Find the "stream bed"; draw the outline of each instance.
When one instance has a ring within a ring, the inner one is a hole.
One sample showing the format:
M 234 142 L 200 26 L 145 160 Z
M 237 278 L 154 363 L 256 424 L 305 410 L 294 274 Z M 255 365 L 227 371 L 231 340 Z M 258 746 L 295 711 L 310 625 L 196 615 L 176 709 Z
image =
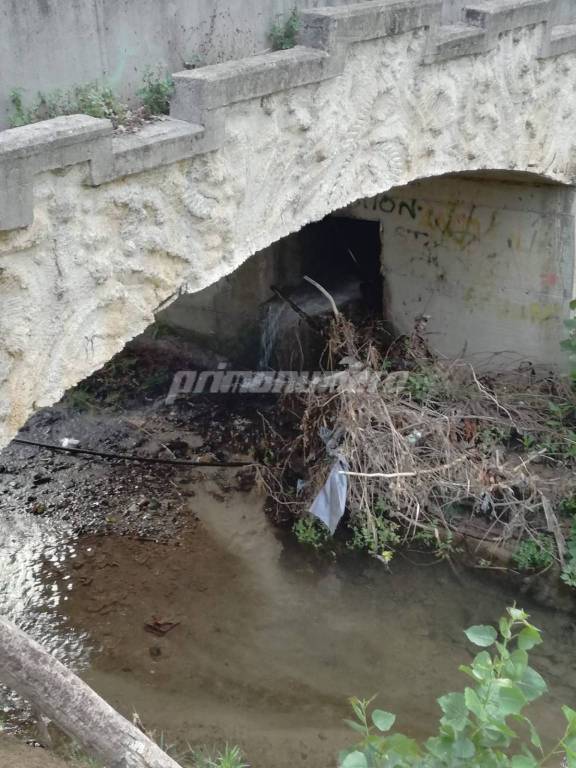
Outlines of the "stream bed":
M 65 525 L 26 513 L 0 513 L 0 590 L 2 610 L 79 671 L 94 688 L 125 715 L 138 714 L 146 728 L 195 745 L 240 744 L 253 768 L 332 767 L 338 750 L 354 741 L 342 719 L 348 715 L 347 697 L 378 695 L 378 705 L 398 714 L 397 728 L 413 736 L 424 736 L 433 730 L 438 717 L 437 697 L 467 684 L 457 665 L 470 660 L 472 652 L 462 633 L 470 624 L 494 622 L 514 600 L 530 612 L 534 622 L 544 631 L 545 644 L 534 653 L 534 664 L 548 681 L 552 692 L 533 708 L 533 718 L 550 740 L 562 730 L 561 703 L 576 707 L 576 625 L 571 615 L 534 606 L 503 580 L 493 580 L 480 572 L 459 567 L 457 575 L 448 565 L 411 551 L 394 559 L 389 573 L 381 563 L 364 555 L 318 556 L 272 526 L 264 513 L 264 500 L 257 490 L 222 492 L 222 472 L 206 470 L 183 494 L 196 523 L 185 528 L 176 546 L 116 535 L 75 537 Z M 147 631 L 156 622 L 176 625 L 162 637 Z M 4 708 L 10 712 L 13 702 L 5 697 Z

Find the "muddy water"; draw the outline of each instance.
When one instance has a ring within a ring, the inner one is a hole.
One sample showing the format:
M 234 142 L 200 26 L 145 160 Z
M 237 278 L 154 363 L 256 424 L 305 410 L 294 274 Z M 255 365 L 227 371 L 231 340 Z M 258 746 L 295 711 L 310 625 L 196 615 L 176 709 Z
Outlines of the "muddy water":
M 74 629 L 70 651 L 73 663 L 81 663 L 77 641 L 85 632 L 94 651 L 83 676 L 122 713 L 138 712 L 146 726 L 197 743 L 239 742 L 255 768 L 329 767 L 335 765 L 334 754 L 351 739 L 341 720 L 347 715 L 346 697 L 379 695 L 379 705 L 399 713 L 398 727 L 414 735 L 426 735 L 437 718 L 436 696 L 466 684 L 456 667 L 470 658 L 461 630 L 470 624 L 494 621 L 518 596 L 501 586 L 464 572 L 458 580 L 449 568 L 409 555 L 417 564 L 399 557 L 388 574 L 379 563 L 363 558 L 317 559 L 293 543 L 282 540 L 266 521 L 258 493 L 221 495 L 221 489 L 209 479 L 195 485 L 191 504 L 200 521 L 176 548 L 118 538 L 83 539 L 59 550 L 57 568 L 41 566 L 34 553 L 3 555 L 0 589 L 13 615 L 21 614 L 50 644 L 66 656 L 65 622 Z M 535 663 L 551 684 L 551 694 L 534 712 L 542 730 L 552 738 L 560 728 L 559 703 L 576 705 L 575 630 L 571 617 L 532 607 L 521 601 L 545 632 L 546 642 Z M 145 625 L 155 619 L 179 624 L 162 638 L 145 631 Z M 31 518 L 29 531 L 41 521 Z

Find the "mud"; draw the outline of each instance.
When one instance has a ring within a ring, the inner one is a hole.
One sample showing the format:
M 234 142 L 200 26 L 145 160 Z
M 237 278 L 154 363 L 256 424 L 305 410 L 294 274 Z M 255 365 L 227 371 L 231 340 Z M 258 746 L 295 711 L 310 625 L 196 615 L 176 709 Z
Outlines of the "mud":
M 539 608 L 507 582 L 489 580 L 480 572 L 457 565 L 457 573 L 431 555 L 408 551 L 396 557 L 390 570 L 365 555 L 315 555 L 268 521 L 259 489 L 241 482 L 236 471 L 146 467 L 128 462 L 77 458 L 14 445 L 0 455 L 0 593 L 4 612 L 37 637 L 125 715 L 137 712 L 146 727 L 165 737 L 196 745 L 240 744 L 254 768 L 331 767 L 339 750 L 355 738 L 341 721 L 348 715 L 347 697 L 378 695 L 378 705 L 398 713 L 398 727 L 414 737 L 431 733 L 438 718 L 437 696 L 466 684 L 457 666 L 471 658 L 462 630 L 470 624 L 495 622 L 506 606 L 518 600 L 545 632 L 545 645 L 535 653 L 535 665 L 550 682 L 551 694 L 532 711 L 543 733 L 551 740 L 561 730 L 560 704 L 576 707 L 575 624 L 571 615 Z M 151 396 L 114 411 L 97 403 L 80 412 L 66 403 L 35 415 L 24 435 L 55 443 L 66 437 L 78 439 L 84 447 L 184 458 L 238 459 L 266 449 L 261 424 L 269 418 L 268 403 L 203 401 L 170 409 Z M 0 765 L 12 765 L 14 750 L 0 744 Z M 36 768 L 35 755 L 18 750 L 22 768 Z M 17 710 L 17 702 L 5 695 L 1 703 L 9 717 Z M 148 631 L 157 624 L 175 625 L 163 636 Z
M 179 548 L 161 548 L 150 543 L 115 538 L 83 539 L 69 568 L 59 578 L 71 577 L 64 611 L 71 625 L 88 636 L 97 649 L 83 677 L 127 717 L 136 711 L 148 728 L 194 744 L 240 743 L 254 768 L 306 766 L 335 766 L 336 751 L 351 742 L 351 734 L 343 723 L 349 695 L 368 697 L 378 693 L 378 704 L 399 714 L 398 728 L 420 737 L 432 731 L 437 718 L 435 699 L 445 691 L 463 687 L 465 680 L 456 668 L 472 657 L 461 630 L 471 624 L 494 621 L 517 596 L 464 571 L 457 578 L 450 568 L 413 552 L 409 559 L 399 559 L 389 574 L 379 563 L 358 557 L 321 560 L 278 534 L 263 515 L 263 499 L 256 490 L 248 494 L 232 492 L 223 500 L 209 474 L 195 485 L 194 507 L 200 523 L 184 536 Z M 545 632 L 546 643 L 534 662 L 551 684 L 551 695 L 533 710 L 534 717 L 549 739 L 561 729 L 560 703 L 576 704 L 575 627 L 570 618 L 524 604 Z M 145 625 L 155 619 L 178 624 L 162 638 L 147 632 Z

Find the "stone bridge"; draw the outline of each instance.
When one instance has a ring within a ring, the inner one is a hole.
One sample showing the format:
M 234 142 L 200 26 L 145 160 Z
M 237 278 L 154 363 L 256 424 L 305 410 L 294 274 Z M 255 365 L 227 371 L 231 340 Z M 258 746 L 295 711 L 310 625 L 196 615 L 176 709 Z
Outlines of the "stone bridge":
M 569 0 L 376 0 L 302 12 L 298 47 L 178 73 L 170 117 L 152 123 L 135 133 L 115 134 L 109 121 L 76 115 L 0 132 L 0 441 L 6 444 L 34 409 L 53 403 L 69 388 L 100 367 L 153 320 L 154 312 L 185 292 L 197 292 L 230 273 L 253 254 L 306 225 L 365 198 L 374 198 L 373 212 L 387 190 L 448 174 L 500 179 L 499 207 L 521 210 L 520 183 L 539 196 L 539 212 L 548 223 L 545 236 L 531 245 L 532 301 L 556 306 L 550 332 L 542 337 L 539 350 L 558 342 L 566 306 L 573 293 L 574 241 L 573 190 L 576 174 L 576 6 Z M 528 267 L 518 260 L 509 275 L 510 289 Z M 475 269 L 489 270 L 489 258 Z

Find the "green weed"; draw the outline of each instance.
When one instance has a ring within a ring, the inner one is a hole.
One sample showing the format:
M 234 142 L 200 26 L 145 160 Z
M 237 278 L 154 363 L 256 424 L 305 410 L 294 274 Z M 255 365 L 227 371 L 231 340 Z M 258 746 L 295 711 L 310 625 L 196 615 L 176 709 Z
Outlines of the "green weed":
M 138 90 L 138 95 L 150 115 L 159 115 L 168 114 L 170 109 L 170 103 L 174 90 L 174 81 L 171 75 L 163 75 L 150 68 L 145 71 L 143 78 L 143 86 Z
M 314 517 L 308 516 L 299 518 L 293 526 L 293 531 L 297 539 L 301 544 L 305 544 L 311 546 L 316 549 L 320 549 L 327 541 L 329 537 L 329 532 L 326 526 L 320 521 Z
M 542 535 L 532 539 L 527 539 L 521 542 L 513 555 L 513 559 L 517 566 L 522 570 L 543 570 L 551 565 L 554 561 L 554 546 L 550 538 Z
M 284 50 L 292 48 L 296 45 L 297 39 L 297 35 L 300 25 L 300 19 L 298 11 L 295 7 L 288 17 L 285 22 L 281 22 L 274 24 L 270 32 L 270 37 L 273 50 Z
M 551 760 L 558 765 L 565 755 L 568 768 L 576 768 L 576 711 L 566 706 L 561 709 L 567 724 L 564 734 L 549 752 L 544 752 L 542 740 L 535 726 L 524 713 L 525 707 L 548 691 L 546 682 L 536 670 L 529 666 L 529 651 L 542 642 L 540 630 L 528 622 L 529 616 L 522 610 L 512 606 L 500 620 L 497 628 L 487 625 L 471 626 L 465 633 L 469 641 L 480 649 L 470 664 L 459 667 L 471 680 L 464 692 L 448 693 L 437 700 L 442 714 L 436 734 L 422 742 L 392 731 L 396 718 L 392 713 L 371 707 L 373 700 L 350 699 L 355 719 L 346 721 L 360 739 L 356 745 L 339 756 L 340 768 L 434 768 L 464 766 L 475 766 L 479 768 L 537 768 Z
M 93 117 L 110 119 L 114 125 L 118 125 L 126 118 L 127 108 L 118 98 L 110 87 L 96 82 L 92 82 L 87 84 L 76 86 L 68 90 L 55 90 L 48 93 L 38 93 L 36 100 L 29 106 L 25 107 L 22 89 L 17 88 L 12 90 L 10 94 L 11 111 L 9 117 L 10 126 L 16 127 L 62 116 L 74 114 L 85 114 Z

